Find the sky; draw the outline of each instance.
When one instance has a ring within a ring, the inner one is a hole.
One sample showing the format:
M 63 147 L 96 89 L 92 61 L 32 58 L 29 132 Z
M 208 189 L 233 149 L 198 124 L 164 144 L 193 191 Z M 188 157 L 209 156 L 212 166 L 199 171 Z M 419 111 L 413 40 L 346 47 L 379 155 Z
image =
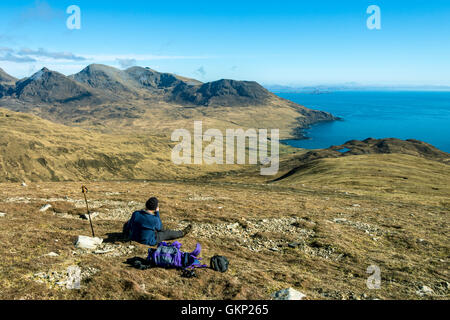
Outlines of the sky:
M 1 0 L 0 5 L 0 67 L 13 76 L 20 78 L 33 74 L 44 66 L 67 75 L 78 72 L 91 63 L 101 63 L 123 69 L 135 65 L 195 78 L 205 82 L 226 78 L 257 81 L 266 85 L 276 84 L 288 86 L 354 83 L 370 85 L 450 85 L 450 0 L 375 0 L 259 1 L 250 0 L 206 1 L 173 1 L 133 0 L 123 1 L 63 0 L 51 1 Z M 66 22 L 70 15 L 66 11 L 71 4 L 80 7 L 80 29 L 69 29 Z M 369 29 L 367 7 L 377 5 L 380 9 L 380 29 Z

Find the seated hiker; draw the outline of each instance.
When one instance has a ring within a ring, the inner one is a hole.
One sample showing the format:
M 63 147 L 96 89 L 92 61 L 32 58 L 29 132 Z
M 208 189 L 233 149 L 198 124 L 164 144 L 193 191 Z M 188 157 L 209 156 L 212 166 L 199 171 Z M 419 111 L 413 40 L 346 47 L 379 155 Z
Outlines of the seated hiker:
M 192 227 L 191 225 L 187 226 L 184 230 L 179 231 L 171 230 L 163 230 L 163 228 L 159 212 L 158 199 L 155 197 L 151 197 L 146 203 L 146 208 L 133 213 L 131 219 L 124 225 L 123 232 L 126 238 L 143 244 L 152 246 L 163 241 L 177 239 L 183 237 L 191 231 Z

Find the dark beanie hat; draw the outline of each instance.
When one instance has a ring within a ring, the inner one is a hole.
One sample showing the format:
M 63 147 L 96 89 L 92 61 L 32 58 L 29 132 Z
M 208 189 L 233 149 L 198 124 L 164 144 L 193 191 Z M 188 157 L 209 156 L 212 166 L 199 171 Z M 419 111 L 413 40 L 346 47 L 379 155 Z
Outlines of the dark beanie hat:
M 149 210 L 156 210 L 156 209 L 158 206 L 158 199 L 155 197 L 151 197 L 146 203 L 146 208 Z

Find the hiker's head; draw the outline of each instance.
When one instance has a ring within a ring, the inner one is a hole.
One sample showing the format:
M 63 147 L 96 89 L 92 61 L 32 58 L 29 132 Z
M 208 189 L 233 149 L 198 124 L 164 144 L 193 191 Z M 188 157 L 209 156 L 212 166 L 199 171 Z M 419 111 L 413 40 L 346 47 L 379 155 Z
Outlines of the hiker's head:
M 155 197 L 151 197 L 151 198 L 147 200 L 146 205 L 146 209 L 151 211 L 155 211 L 158 207 L 158 199 Z

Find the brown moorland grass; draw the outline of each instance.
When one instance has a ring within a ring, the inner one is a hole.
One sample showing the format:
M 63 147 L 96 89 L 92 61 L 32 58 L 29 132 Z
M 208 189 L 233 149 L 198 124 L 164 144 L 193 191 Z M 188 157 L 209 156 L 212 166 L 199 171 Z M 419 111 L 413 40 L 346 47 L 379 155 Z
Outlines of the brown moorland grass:
M 392 199 L 377 195 L 373 197 L 316 186 L 304 188 L 271 184 L 223 182 L 93 182 L 88 184 L 90 205 L 100 215 L 94 219 L 95 230 L 119 255 L 86 253 L 76 250 L 72 243 L 79 234 L 90 235 L 88 222 L 78 218 L 76 210 L 83 207 L 80 182 L 31 183 L 27 188 L 11 183 L 0 184 L 1 194 L 0 211 L 8 214 L 0 220 L 0 260 L 0 299 L 267 299 L 275 290 L 291 287 L 306 293 L 309 299 L 448 299 L 448 208 L 435 203 L 416 201 L 412 198 Z M 185 279 L 175 270 L 153 269 L 142 271 L 129 267 L 124 261 L 136 256 L 145 258 L 148 248 L 137 243 L 121 243 L 117 235 L 133 210 L 138 209 L 151 194 L 160 198 L 163 224 L 171 228 L 180 228 L 190 223 L 194 224 L 193 232 L 181 240 L 186 250 L 193 250 L 197 241 L 203 245 L 202 256 L 207 263 L 212 254 L 226 255 L 231 261 L 229 272 L 223 274 L 208 270 L 198 270 L 199 278 Z M 65 290 L 51 280 L 37 277 L 39 273 L 64 273 L 69 265 L 77 265 L 83 270 L 96 270 L 83 280 L 81 290 Z M 382 282 L 380 290 L 369 290 L 366 285 L 368 265 L 380 266 Z M 422 295 L 420 290 L 424 285 L 433 289 L 433 295 Z M 47 212 L 39 212 L 39 208 L 46 203 L 54 204 Z M 60 255 L 55 257 L 44 256 L 51 251 Z M 289 248 L 288 243 L 297 242 L 297 248 Z M 64 215 L 64 210 L 73 214 Z

